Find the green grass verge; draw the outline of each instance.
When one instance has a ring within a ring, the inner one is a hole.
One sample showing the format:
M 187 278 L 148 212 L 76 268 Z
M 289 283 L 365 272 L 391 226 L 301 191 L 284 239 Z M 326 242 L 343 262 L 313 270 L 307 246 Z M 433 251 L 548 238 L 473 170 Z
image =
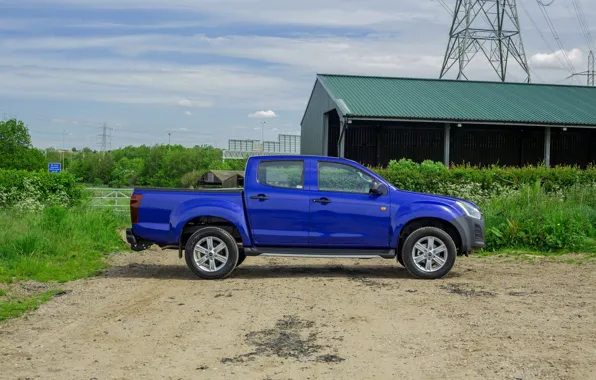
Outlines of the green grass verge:
M 0 232 L 0 281 L 4 283 L 21 280 L 51 281 L 64 282 L 95 275 L 107 265 L 103 259 L 104 254 L 126 249 L 126 246 L 118 232 L 118 228 L 124 227 L 128 223 L 127 216 L 110 211 L 87 208 L 79 208 L 68 210 L 58 207 L 50 207 L 39 213 L 17 213 L 9 211 L 0 212 L 0 225 L 4 226 Z
M 51 290 L 46 292 L 18 299 L 14 298 L 4 302 L 0 302 L 0 321 L 3 321 L 12 318 L 18 317 L 24 314 L 25 312 L 35 310 L 42 304 L 50 300 L 56 294 L 60 292 L 59 290 Z
M 25 280 L 33 280 L 41 282 L 51 281 L 61 283 L 95 275 L 106 266 L 105 254 L 128 249 L 117 230 L 128 225 L 128 215 L 103 209 L 91 208 L 76 208 L 68 210 L 60 207 L 50 207 L 39 213 L 19 213 L 15 211 L 5 210 L 0 211 L 0 250 L 0 283 L 9 284 L 0 289 L 0 321 L 19 316 L 27 311 L 36 309 L 43 303 L 51 299 L 58 291 L 52 290 L 38 294 L 23 296 L 14 296 L 11 292 L 12 283 Z

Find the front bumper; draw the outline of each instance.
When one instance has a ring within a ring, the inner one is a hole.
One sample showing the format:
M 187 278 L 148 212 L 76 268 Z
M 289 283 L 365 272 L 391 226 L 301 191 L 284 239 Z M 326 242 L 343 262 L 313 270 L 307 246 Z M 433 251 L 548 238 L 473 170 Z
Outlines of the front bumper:
M 465 253 L 485 247 L 485 223 L 483 218 L 477 219 L 464 215 L 452 221 L 461 236 L 461 253 Z
M 128 228 L 127 230 L 126 228 L 126 239 L 130 246 L 133 251 L 138 251 L 136 252 L 142 251 L 147 249 L 153 245 L 153 243 L 149 241 L 141 239 L 137 236 L 135 235 L 133 230 L 132 228 Z

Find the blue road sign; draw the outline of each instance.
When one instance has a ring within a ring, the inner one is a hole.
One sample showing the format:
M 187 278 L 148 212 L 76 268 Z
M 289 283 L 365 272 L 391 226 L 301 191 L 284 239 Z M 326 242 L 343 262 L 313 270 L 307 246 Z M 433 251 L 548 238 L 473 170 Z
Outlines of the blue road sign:
M 48 166 L 48 172 L 53 173 L 61 173 L 61 163 L 49 163 Z

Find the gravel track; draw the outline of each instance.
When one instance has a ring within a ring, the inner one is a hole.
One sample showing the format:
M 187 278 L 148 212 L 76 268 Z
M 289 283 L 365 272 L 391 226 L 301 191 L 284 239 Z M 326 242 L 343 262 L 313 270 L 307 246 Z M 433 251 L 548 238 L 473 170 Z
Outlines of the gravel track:
M 126 254 L 110 257 L 113 267 L 100 276 L 62 285 L 69 291 L 26 316 L 0 324 L 0 379 L 255 379 L 260 380 L 321 379 L 596 379 L 596 277 L 594 264 L 505 262 L 501 259 L 460 258 L 447 278 L 435 281 L 414 280 L 392 260 L 346 260 L 250 258 L 224 281 L 205 281 L 196 279 L 174 252 L 155 249 L 139 254 Z

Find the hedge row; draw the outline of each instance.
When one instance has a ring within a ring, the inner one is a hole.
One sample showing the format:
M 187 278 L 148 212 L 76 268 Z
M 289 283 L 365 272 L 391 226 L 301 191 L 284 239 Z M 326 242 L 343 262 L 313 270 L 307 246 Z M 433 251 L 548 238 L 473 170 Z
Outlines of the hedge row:
M 84 197 L 84 191 L 77 183 L 77 178 L 72 175 L 65 173 L 59 174 L 43 172 L 44 171 L 32 172 L 17 170 L 0 170 L 0 207 L 12 207 L 24 210 L 39 210 L 46 206 L 57 205 L 67 207 L 73 206 L 81 202 Z
M 550 168 L 542 166 L 528 166 L 520 168 L 495 166 L 484 168 L 480 168 L 468 166 L 458 166 L 448 169 L 441 163 L 426 161 L 420 164 L 404 159 L 399 161 L 391 161 L 388 167 L 373 169 L 379 174 L 400 189 L 404 190 L 455 196 L 469 199 L 481 203 L 485 203 L 494 197 L 518 190 L 523 185 L 532 185 L 539 183 L 546 192 L 551 194 L 563 192 L 577 185 L 596 185 L 596 167 L 590 167 L 586 169 L 566 166 Z

